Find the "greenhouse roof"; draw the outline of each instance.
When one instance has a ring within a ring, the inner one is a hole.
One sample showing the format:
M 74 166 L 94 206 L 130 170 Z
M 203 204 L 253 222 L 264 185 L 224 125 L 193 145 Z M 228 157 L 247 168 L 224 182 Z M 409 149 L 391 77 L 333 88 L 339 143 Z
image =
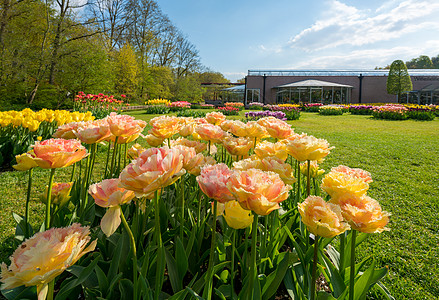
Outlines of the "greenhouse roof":
M 390 70 L 248 70 L 248 76 L 313 76 L 361 76 L 387 76 L 389 71 Z M 412 76 L 439 76 L 439 69 L 408 69 L 409 74 Z
M 338 87 L 353 88 L 351 87 L 353 86 L 336 83 L 324 81 L 317 80 L 311 79 L 313 80 L 305 80 L 277 86 L 273 88 L 291 88 L 310 87 Z
M 222 89 L 222 91 L 237 92 L 244 92 L 245 90 L 245 84 L 241 85 L 239 85 L 228 88 Z

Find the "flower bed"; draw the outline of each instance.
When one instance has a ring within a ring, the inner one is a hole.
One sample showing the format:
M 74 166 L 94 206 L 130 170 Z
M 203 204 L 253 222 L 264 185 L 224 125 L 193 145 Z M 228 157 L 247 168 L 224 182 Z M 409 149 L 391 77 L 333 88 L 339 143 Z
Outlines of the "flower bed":
M 321 103 L 307 103 L 302 106 L 302 109 L 306 112 L 319 112 L 319 108 L 324 105 Z
M 303 299 L 319 297 L 332 298 L 350 294 L 355 299 L 359 299 L 375 286 L 385 299 L 389 296 L 380 281 L 387 273 L 387 268 L 378 266 L 372 257 L 366 267 L 362 261 L 355 265 L 355 249 L 369 234 L 386 232 L 390 214 L 382 210 L 379 203 L 367 195 L 372 176 L 366 171 L 341 165 L 324 174 L 317 162 L 329 156 L 332 149 L 327 141 L 303 133 L 298 135 L 286 121 L 270 116 L 247 122 L 228 120 L 221 112 L 211 112 L 201 119 L 160 116 L 149 120 L 150 129 L 145 137 L 148 149 L 136 144 L 127 151 L 127 145 L 139 138 L 147 124 L 130 116 L 112 113 L 105 119 L 58 128 L 57 133 L 62 135 L 75 134 L 73 139 L 48 139 L 34 144 L 33 149 L 17 157 L 16 169 L 28 172 L 30 179 L 34 168 L 48 169 L 48 187 L 32 187 L 29 179 L 25 216 L 17 216 L 16 238 L 26 239 L 11 256 L 9 265 L 3 263 L 1 273 L 2 293 L 30 299 L 47 298 L 75 299 L 84 297 L 110 299 L 140 299 L 146 295 L 156 299 L 199 295 L 205 299 L 214 299 L 213 291 L 222 299 L 234 292 L 237 299 L 269 299 L 279 296 L 278 290 L 287 290 Z M 45 219 L 34 229 L 35 217 L 29 214 L 30 192 L 36 189 L 45 192 Z M 72 185 L 56 184 L 58 168 L 69 168 Z M 325 291 L 316 291 L 316 282 L 321 274 L 332 288 Z M 63 187 L 72 189 L 68 199 L 60 191 Z M 99 162 L 105 162 L 101 172 L 92 172 Z M 47 230 L 33 235 L 40 227 Z M 80 169 L 74 167 L 84 160 Z
M 358 115 L 372 115 L 373 109 L 372 111 L 373 106 L 369 105 L 350 105 L 349 107 L 349 111 L 351 114 Z
M 223 107 L 218 107 L 217 110 L 225 115 L 239 115 L 239 113 L 240 109 L 236 107 L 230 106 L 225 106 Z
M 240 110 L 244 109 L 244 104 L 240 102 L 228 102 L 224 103 L 224 106 L 227 107 L 231 107 L 238 108 Z
M 329 105 L 325 105 L 327 106 L 320 106 L 319 109 L 319 114 L 324 115 L 343 115 L 343 114 L 346 110 L 347 109 L 343 106 Z
M 273 117 L 282 120 L 286 120 L 286 116 L 284 112 L 278 111 L 272 111 L 267 110 L 263 111 L 256 111 L 252 112 L 252 111 L 244 113 L 247 120 L 252 120 L 252 121 L 260 119 L 266 117 Z

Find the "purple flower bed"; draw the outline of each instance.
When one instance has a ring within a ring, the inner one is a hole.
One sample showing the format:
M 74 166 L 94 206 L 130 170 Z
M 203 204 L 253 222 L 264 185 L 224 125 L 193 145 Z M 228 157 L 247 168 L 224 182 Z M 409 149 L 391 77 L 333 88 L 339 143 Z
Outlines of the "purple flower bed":
M 352 114 L 357 115 L 371 115 L 373 111 L 373 106 L 367 105 L 358 105 L 354 106 L 350 106 L 349 108 L 349 112 Z
M 247 112 L 246 111 L 245 116 L 248 121 L 254 121 L 264 117 L 269 117 L 271 116 L 285 121 L 287 120 L 286 117 L 285 113 L 281 111 L 272 111 L 267 110 L 263 111 L 255 111 Z

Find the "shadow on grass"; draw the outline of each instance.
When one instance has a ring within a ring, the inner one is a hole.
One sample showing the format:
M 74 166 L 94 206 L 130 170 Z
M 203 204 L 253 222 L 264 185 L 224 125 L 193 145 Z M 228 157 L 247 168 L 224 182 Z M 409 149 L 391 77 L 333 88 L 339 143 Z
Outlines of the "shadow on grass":
M 17 244 L 13 235 L 10 235 L 0 242 L 0 262 L 4 262 L 9 265 L 10 263 L 9 258 L 12 254 L 16 248 Z

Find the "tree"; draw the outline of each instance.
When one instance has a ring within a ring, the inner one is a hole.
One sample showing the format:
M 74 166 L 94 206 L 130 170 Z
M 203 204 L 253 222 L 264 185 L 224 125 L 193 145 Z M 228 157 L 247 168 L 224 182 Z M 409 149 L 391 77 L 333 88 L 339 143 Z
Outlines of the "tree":
M 410 69 L 429 69 L 433 68 L 433 63 L 429 56 L 423 55 L 422 55 L 417 58 L 414 58 L 406 63 L 407 68 Z
M 127 43 L 116 53 L 115 60 L 115 90 L 120 94 L 124 93 L 130 96 L 134 96 L 137 88 L 138 71 L 138 67 L 137 63 L 136 56 L 131 46 Z
M 401 100 L 401 93 L 404 91 L 411 91 L 413 87 L 410 76 L 409 76 L 407 68 L 405 64 L 402 60 L 396 60 L 392 62 L 390 67 L 389 74 L 387 80 L 387 93 L 397 95 L 398 104 Z

